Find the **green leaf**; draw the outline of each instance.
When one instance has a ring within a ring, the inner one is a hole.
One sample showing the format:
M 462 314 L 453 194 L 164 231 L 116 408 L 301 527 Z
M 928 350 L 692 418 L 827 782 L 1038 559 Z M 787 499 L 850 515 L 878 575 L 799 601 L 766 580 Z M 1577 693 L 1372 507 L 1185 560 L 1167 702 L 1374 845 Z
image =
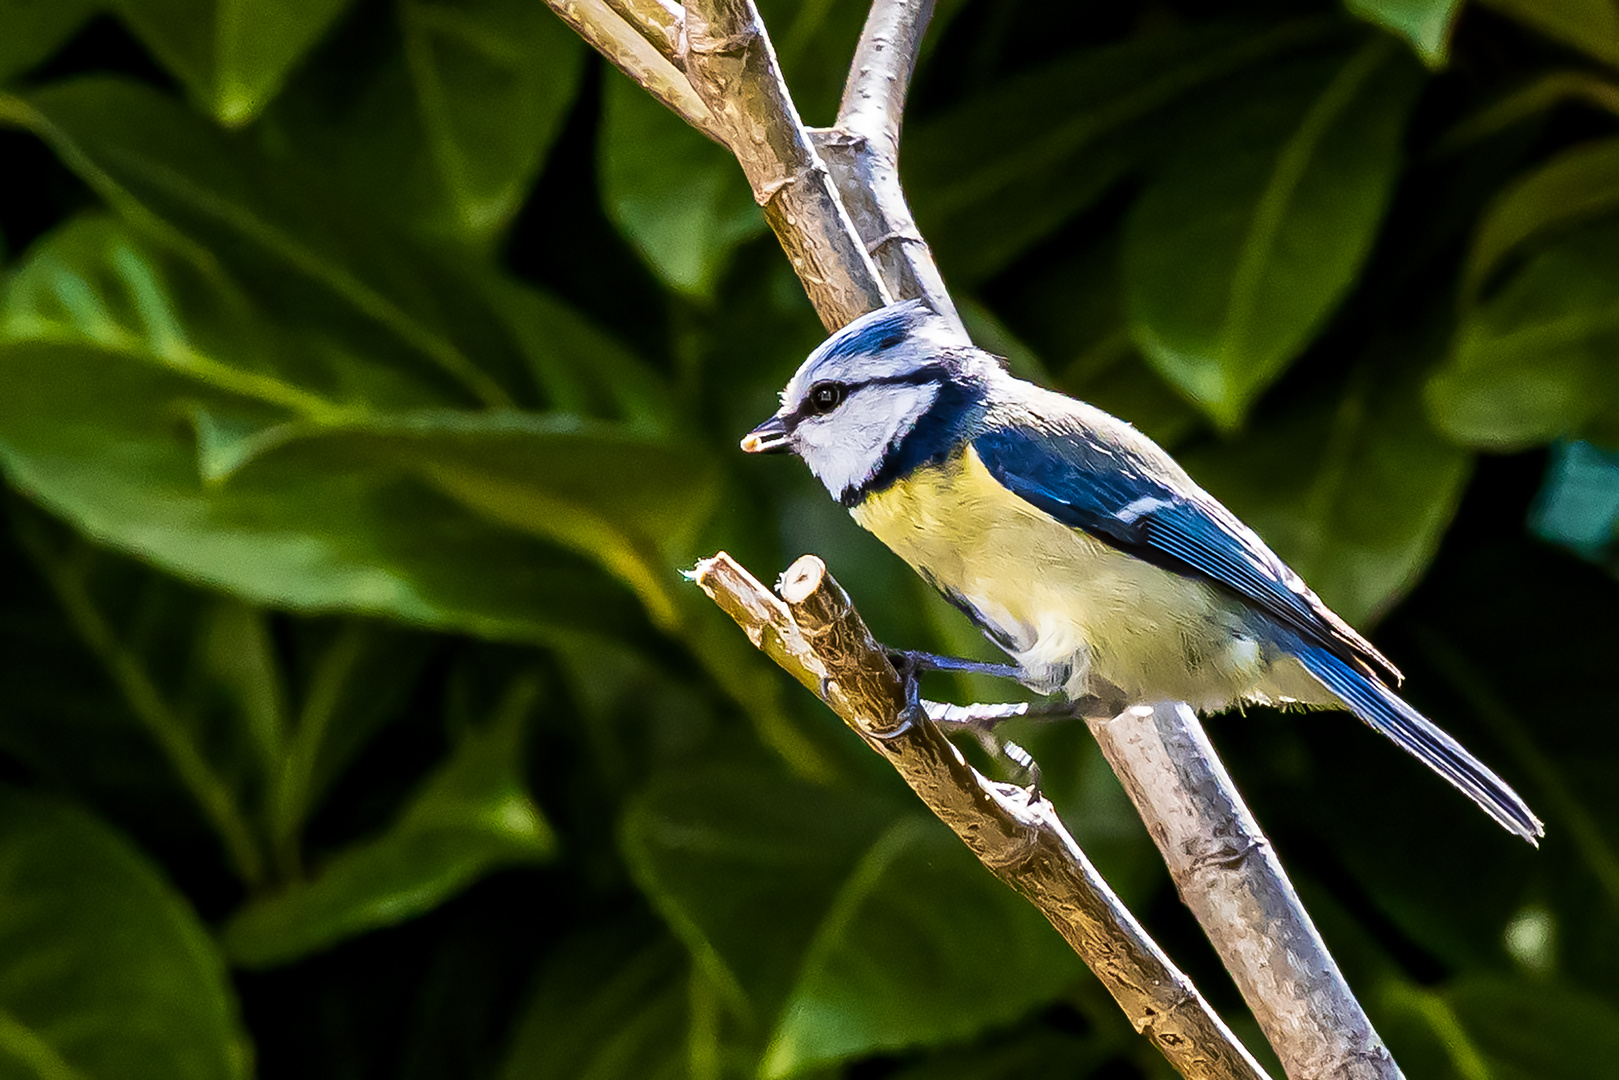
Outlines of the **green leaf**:
M 198 105 L 225 125 L 247 124 L 276 94 L 292 69 L 353 0 L 129 0 L 114 0 L 115 7 L 139 38 L 184 85 Z
M 194 912 L 145 858 L 91 816 L 41 797 L 0 787 L 0 1033 L 0 1069 L 5 1075 L 53 1080 L 223 1080 L 248 1077 L 250 1054 L 222 962 Z
M 958 1041 L 1011 1021 L 1052 999 L 1083 970 L 1078 960 L 1033 906 L 990 875 L 953 834 L 932 818 L 908 817 L 892 825 L 868 850 L 840 887 L 808 950 L 761 1069 L 766 1077 L 794 1076 L 813 1067 L 876 1052 Z
M 1330 606 L 1354 625 L 1372 625 L 1421 578 L 1457 508 L 1471 470 L 1471 454 L 1433 432 L 1424 417 L 1419 381 L 1398 367 L 1364 365 L 1344 393 L 1291 407 L 1283 416 L 1251 431 L 1239 440 L 1182 456 L 1193 476 L 1252 526 Z
M 219 132 L 182 105 L 141 84 L 113 78 L 90 77 L 50 86 L 25 99 L 0 96 L 0 117 L 28 127 L 50 143 L 64 161 L 125 216 L 144 225 L 156 224 L 193 246 L 197 266 L 224 266 L 257 305 L 276 313 L 278 323 L 316 339 L 343 369 L 372 374 L 383 364 L 353 363 L 353 359 L 387 356 L 394 381 L 407 375 L 438 401 L 508 405 L 521 362 L 477 286 L 464 274 L 380 230 L 364 209 L 322 196 L 332 185 L 318 163 L 295 159 L 271 160 L 241 137 Z
M 907 128 L 904 145 L 905 173 L 918 220 L 951 279 L 982 280 L 1003 268 L 1148 160 L 1171 136 L 1161 120 L 1168 107 L 1247 66 L 1323 36 L 1321 22 L 1294 22 L 1268 29 L 1234 24 L 1168 31 L 1078 54 L 1008 80 L 939 116 Z
M 251 820 L 252 804 L 278 766 L 282 734 L 273 663 L 264 640 L 256 641 L 251 615 L 230 602 L 201 593 L 96 551 L 22 506 L 12 510 L 17 537 L 48 585 L 80 644 L 98 661 L 123 702 L 117 720 L 135 725 L 162 757 L 159 776 L 177 780 L 221 843 L 235 873 L 250 886 L 263 880 L 266 860 Z
M 1425 64 L 1432 68 L 1442 67 L 1446 63 L 1451 34 L 1458 14 L 1462 6 L 1462 0 L 1345 0 L 1347 10 L 1368 22 L 1381 26 L 1406 40 Z
M 733 155 L 695 131 L 627 79 L 611 75 L 605 80 L 603 114 L 598 152 L 602 197 L 609 217 L 665 284 L 695 297 L 710 297 L 734 248 L 765 230 L 764 218 Z
M 674 942 L 666 940 L 635 949 L 624 928 L 615 926 L 566 941 L 556 955 L 547 957 L 519 1017 L 500 1075 L 501 1080 L 678 1080 L 688 1079 L 689 997 L 692 980 L 688 962 Z
M 1490 1077 L 1511 1080 L 1581 1080 L 1606 1074 L 1619 1057 L 1619 1010 L 1611 1000 L 1541 981 L 1515 981 L 1476 974 L 1447 986 L 1441 993 L 1489 1070 Z
M 524 726 L 538 691 L 532 679 L 521 679 L 511 688 L 496 717 L 483 727 L 465 732 L 449 759 L 430 776 L 386 834 L 338 853 L 314 878 L 250 903 L 230 918 L 221 939 L 233 964 L 254 968 L 276 966 L 326 948 L 354 935 L 407 920 L 434 908 L 494 868 L 542 861 L 555 852 L 555 837 L 524 789 L 522 747 Z
M 1133 337 L 1154 367 L 1225 429 L 1238 427 L 1255 399 L 1309 343 L 1350 287 L 1375 238 L 1399 171 L 1402 133 L 1420 81 L 1417 68 L 1383 38 L 1345 56 L 1275 65 L 1237 90 L 1208 97 L 1191 135 L 1155 176 L 1131 212 L 1124 241 L 1123 273 Z
M 49 57 L 80 28 L 101 6 L 101 0 L 0 0 L 0 25 L 6 29 L 0 36 L 0 81 L 25 72 Z
M 456 224 L 468 237 L 488 237 L 507 223 L 519 207 L 569 109 L 583 64 L 584 48 L 577 36 L 545 6 L 518 0 L 407 0 L 399 8 L 407 60 L 429 152 Z
M 1619 209 L 1619 139 L 1605 139 L 1578 145 L 1551 159 L 1500 193 L 1480 222 L 1464 272 L 1463 306 L 1474 304 L 1493 273 L 1515 252 L 1531 240 L 1557 234 L 1580 222 Z
M 288 454 L 323 461 L 334 474 L 347 462 L 376 461 L 399 467 L 495 522 L 560 543 L 600 563 L 635 590 L 656 620 L 670 627 L 679 621 L 677 610 L 687 592 L 672 568 L 689 561 L 689 545 L 715 502 L 717 477 L 710 458 L 693 447 L 629 435 L 611 426 L 591 424 L 568 416 L 538 416 L 523 413 L 421 410 L 360 421 L 324 423 L 293 422 L 262 430 L 249 448 L 232 455 L 234 470 L 220 479 L 252 474 L 260 461 Z
M 302 370 L 309 358 L 299 352 L 296 365 L 276 349 L 270 324 L 236 319 L 230 291 L 204 291 L 185 266 L 103 219 L 59 233 L 16 275 L 0 326 L 0 457 L 14 484 L 91 535 L 180 574 L 267 604 L 310 610 L 353 610 L 502 637 L 544 640 L 637 625 L 626 596 L 581 560 L 499 526 L 416 477 L 396 460 L 335 461 L 317 448 L 289 447 L 242 470 L 226 484 L 204 482 L 253 455 L 257 434 L 297 420 L 342 419 L 354 410 L 277 376 L 277 364 Z
M 1434 375 L 1428 386 L 1429 412 L 1440 431 L 1465 444 L 1499 450 L 1519 448 L 1590 430 L 1618 431 L 1619 388 L 1612 377 L 1612 357 L 1619 348 L 1619 217 L 1609 216 L 1559 240 L 1528 260 L 1494 295 L 1465 313 L 1448 361 Z
M 740 1015 L 773 1034 L 763 1068 L 767 1075 L 784 1076 L 863 1053 L 959 1039 L 1014 1018 L 1053 996 L 1077 971 L 1077 961 L 1038 914 L 991 875 L 937 822 L 895 816 L 895 807 L 855 788 L 826 789 L 735 764 L 672 775 L 656 783 L 630 810 L 624 822 L 623 848 L 638 882 Z
M 666 379 L 568 306 L 525 283 L 492 274 L 484 280 L 486 297 L 510 334 L 542 394 L 555 410 L 623 422 L 632 430 L 650 435 L 670 433 L 676 395 Z
M 1537 30 L 1552 39 L 1580 50 L 1591 56 L 1612 64 L 1619 64 L 1619 5 L 1612 0 L 1481 0 L 1486 6 Z
M 868 793 L 831 790 L 745 764 L 704 766 L 661 776 L 625 813 L 620 844 L 636 882 L 709 975 L 723 989 L 732 1010 L 767 1027 L 786 998 L 803 955 L 838 888 L 882 829 L 891 805 Z
M 892 1075 L 894 1080 L 1033 1080 L 1061 1076 L 1086 1077 L 1105 1074 L 1101 1071 L 1117 1049 L 1098 1040 L 1055 1031 L 1038 1029 L 989 1047 L 953 1048 Z
M 1595 72 L 1577 69 L 1551 70 L 1494 98 L 1464 118 L 1434 143 L 1433 153 L 1436 158 L 1447 156 L 1461 149 L 1494 137 L 1567 103 L 1581 104 L 1619 115 L 1619 85 Z

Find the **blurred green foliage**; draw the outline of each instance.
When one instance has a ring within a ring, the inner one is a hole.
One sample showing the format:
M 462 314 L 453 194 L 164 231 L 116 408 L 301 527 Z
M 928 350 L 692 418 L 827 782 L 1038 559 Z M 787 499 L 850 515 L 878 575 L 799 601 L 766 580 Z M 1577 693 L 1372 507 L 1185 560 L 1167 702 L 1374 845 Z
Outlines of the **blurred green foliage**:
M 826 1078 L 1161 1077 L 1165 1069 L 1040 918 L 981 870 L 836 721 L 760 656 L 677 572 L 722 546 L 766 577 L 806 549 L 825 555 L 880 635 L 898 645 L 982 651 L 977 635 L 785 460 L 745 460 L 734 446 L 821 331 L 732 162 L 591 54 L 540 4 L 526 0 L 0 0 L 0 461 L 6 477 L 0 648 L 0 1074 L 7 1077 Z M 1409 1076 L 1468 1080 L 1608 1077 L 1619 1054 L 1619 722 L 1607 679 L 1619 648 L 1619 5 L 1613 0 L 1249 0 L 1112 5 L 967 0 L 941 4 L 912 98 L 903 165 L 918 216 L 979 339 L 1029 373 L 1121 414 L 1158 438 L 1408 670 L 1410 696 L 1517 785 L 1549 823 L 1539 854 L 1509 839 L 1441 784 L 1341 715 L 1222 717 L 1210 726 L 1335 951 Z M 1080 725 L 1021 732 L 1080 842 L 1253 1046 L 1258 1036 Z M 857 0 L 760 0 L 803 115 L 829 122 L 864 11 Z

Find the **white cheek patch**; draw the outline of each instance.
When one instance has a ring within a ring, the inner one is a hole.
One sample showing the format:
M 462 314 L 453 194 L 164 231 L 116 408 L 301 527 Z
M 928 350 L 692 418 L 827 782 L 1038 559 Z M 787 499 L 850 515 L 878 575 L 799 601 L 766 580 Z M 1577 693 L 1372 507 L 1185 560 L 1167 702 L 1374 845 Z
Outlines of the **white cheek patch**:
M 835 498 L 850 488 L 859 488 L 879 470 L 893 442 L 909 431 L 937 398 L 938 386 L 930 384 L 910 385 L 871 386 L 854 392 L 844 404 L 827 416 L 802 421 L 794 435 L 799 454 Z

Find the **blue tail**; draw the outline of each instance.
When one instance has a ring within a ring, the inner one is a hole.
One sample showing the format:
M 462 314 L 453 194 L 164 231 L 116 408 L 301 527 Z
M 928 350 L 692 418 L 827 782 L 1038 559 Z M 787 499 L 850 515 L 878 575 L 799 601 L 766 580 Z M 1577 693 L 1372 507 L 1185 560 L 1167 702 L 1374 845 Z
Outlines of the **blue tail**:
M 1444 732 L 1379 681 L 1354 669 L 1347 662 L 1320 646 L 1301 644 L 1295 654 L 1304 667 L 1362 720 L 1397 743 L 1463 792 L 1509 831 L 1536 845 L 1544 830 L 1542 822 L 1504 781 Z

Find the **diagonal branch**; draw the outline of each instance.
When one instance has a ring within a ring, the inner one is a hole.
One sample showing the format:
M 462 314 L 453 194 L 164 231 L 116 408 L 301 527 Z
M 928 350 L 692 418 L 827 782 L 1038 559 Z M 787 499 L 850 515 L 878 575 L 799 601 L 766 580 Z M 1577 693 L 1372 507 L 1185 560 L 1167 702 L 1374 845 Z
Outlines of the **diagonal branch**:
M 773 48 L 751 0 L 685 0 L 685 71 L 700 97 L 707 103 L 741 166 L 765 215 L 829 331 L 890 302 L 890 297 L 803 126 L 779 70 Z
M 929 252 L 915 228 L 898 181 L 897 148 L 904 97 L 931 8 L 931 0 L 875 0 L 848 83 L 836 128 L 814 133 L 837 187 L 801 124 L 751 0 L 685 0 L 682 26 L 668 0 L 600 0 L 590 5 L 548 0 L 557 9 L 597 8 L 616 25 L 606 39 L 629 33 L 660 63 L 671 48 L 706 110 L 706 133 L 732 148 L 825 326 L 836 328 L 896 297 L 924 296 L 940 313 L 956 314 Z M 1179 889 L 1222 956 L 1293 1080 L 1317 1076 L 1390 1080 L 1401 1076 L 1341 977 L 1189 709 L 1171 704 L 1096 723 L 1093 729 L 1169 864 Z M 992 821 L 1020 821 L 1021 836 L 1050 834 L 1074 881 L 1095 877 L 1054 818 L 1042 826 L 1040 805 L 1014 810 L 1005 793 L 962 766 L 925 721 L 913 731 L 874 741 L 875 728 L 861 734 L 895 763 L 942 818 L 964 807 L 987 808 Z M 751 589 L 710 590 L 767 652 L 839 709 L 837 685 L 853 686 L 891 669 L 835 659 L 869 654 L 858 634 L 850 652 L 804 645 L 806 623 L 835 628 L 842 623 L 829 615 L 818 623 L 798 604 L 796 624 L 770 606 L 780 604 L 753 581 Z M 1142 988 L 1183 985 L 1175 973 L 1162 984 L 1102 976 L 1137 1025 L 1149 1031 L 1186 1076 L 1256 1075 L 1208 1070 L 1200 1055 L 1226 1043 L 1190 1043 L 1175 1057 L 1157 1025 L 1179 1020 L 1180 998 L 1156 999 Z M 689 118 L 668 87 L 648 89 Z M 716 585 L 721 562 L 703 566 L 705 589 Z M 1140 932 L 1131 920 L 1110 931 L 1130 937 Z M 985 857 L 993 870 L 1015 851 Z M 601 29 L 580 32 L 602 49 Z M 1078 934 L 1063 931 L 1085 956 Z M 910 764 L 932 762 L 913 776 Z M 971 846 L 988 841 L 962 834 Z M 801 657 L 819 655 L 819 667 Z
M 1138 1031 L 1145 1034 L 1183 1076 L 1200 1080 L 1261 1080 L 1264 1072 L 1106 885 L 1044 799 L 1032 800 L 1023 788 L 990 782 L 971 768 L 931 722 L 904 720 L 905 696 L 901 681 L 844 592 L 816 556 L 804 556 L 785 572 L 779 599 L 723 552 L 698 564 L 694 580 L 741 626 L 755 644 L 802 684 L 818 694 L 866 743 L 889 761 L 930 809 L 961 838 L 991 872 L 1038 907 L 1100 979 Z
M 647 7 L 649 0 L 616 0 L 611 6 L 604 0 L 546 0 L 548 6 L 591 46 L 658 100 L 715 142 L 726 145 L 725 133 L 683 73 L 639 28 L 642 24 L 655 25 L 656 20 Z M 632 23 L 616 12 L 614 8 L 634 9 L 646 14 Z
M 684 13 L 680 6 L 667 0 L 605 0 L 608 6 L 623 19 L 630 24 L 672 65 L 680 67 L 680 41 L 683 30 Z
M 1156 706 L 1134 706 L 1113 719 L 1091 719 L 1088 723 L 1103 753 L 1120 778 L 1164 858 L 1182 898 L 1210 938 L 1289 1076 L 1369 1080 L 1400 1077 L 1400 1072 L 1359 1005 L 1301 903 L 1276 854 L 1249 811 L 1194 714 L 1184 703 L 1163 703 Z
M 865 24 L 848 77 L 835 127 L 812 132 L 852 219 L 891 294 L 898 298 L 924 298 L 932 308 L 965 331 L 930 251 L 914 221 L 902 189 L 898 168 L 898 147 L 904 103 L 925 30 L 933 12 L 934 0 L 876 0 Z

